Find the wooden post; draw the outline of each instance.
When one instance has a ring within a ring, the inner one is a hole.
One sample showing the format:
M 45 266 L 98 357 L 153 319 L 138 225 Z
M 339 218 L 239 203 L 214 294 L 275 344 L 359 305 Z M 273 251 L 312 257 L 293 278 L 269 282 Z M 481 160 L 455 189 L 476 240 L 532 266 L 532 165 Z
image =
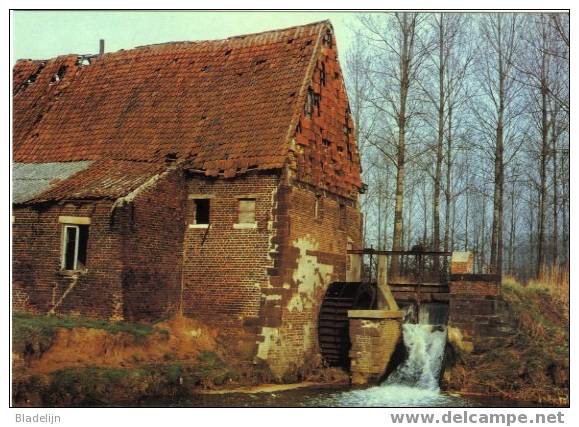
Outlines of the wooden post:
M 395 311 L 399 310 L 398 306 L 392 294 L 387 282 L 387 275 L 388 271 L 387 264 L 387 255 L 378 255 L 377 270 L 377 274 L 378 300 L 378 308 L 383 309 Z
M 346 282 L 361 282 L 362 257 L 362 255 L 356 254 L 349 254 L 349 264 L 348 268 L 346 272 Z

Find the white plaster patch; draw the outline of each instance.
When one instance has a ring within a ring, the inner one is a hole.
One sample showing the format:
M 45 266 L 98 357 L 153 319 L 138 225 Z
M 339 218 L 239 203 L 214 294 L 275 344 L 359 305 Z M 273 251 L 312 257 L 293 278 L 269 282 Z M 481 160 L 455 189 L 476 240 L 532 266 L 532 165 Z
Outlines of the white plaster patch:
M 310 348 L 311 338 L 311 333 L 312 329 L 311 324 L 307 324 L 303 326 L 303 343 L 304 351 L 306 351 Z
M 258 342 L 257 357 L 263 360 L 267 360 L 271 347 L 275 344 L 279 337 L 279 329 L 277 328 L 266 327 L 262 327 L 261 335 L 265 336 L 264 337 L 264 341 Z
M 298 265 L 294 271 L 292 277 L 293 281 L 298 283 L 298 289 L 288 304 L 288 311 L 310 309 L 313 307 L 315 293 L 318 288 L 323 286 L 331 280 L 333 269 L 333 265 L 323 264 L 318 262 L 317 257 L 307 254 L 308 250 L 313 251 L 318 250 L 319 244 L 315 240 L 308 236 L 294 240 L 293 246 L 299 250 Z
M 290 312 L 296 310 L 300 312 L 304 310 L 304 305 L 301 296 L 298 294 L 294 294 L 290 300 L 287 306 L 287 307 Z

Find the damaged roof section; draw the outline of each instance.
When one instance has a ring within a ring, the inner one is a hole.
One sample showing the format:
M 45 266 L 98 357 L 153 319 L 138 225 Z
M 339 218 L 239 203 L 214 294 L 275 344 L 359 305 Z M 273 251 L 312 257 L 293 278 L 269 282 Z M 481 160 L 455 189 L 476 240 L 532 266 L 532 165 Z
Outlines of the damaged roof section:
M 191 168 L 202 170 L 208 175 L 234 176 L 249 169 L 275 169 L 284 167 L 288 154 L 290 124 L 304 103 L 304 91 L 320 40 L 330 26 L 328 21 L 298 27 L 213 41 L 168 43 L 105 54 L 96 58 L 87 66 L 78 63 L 78 55 L 72 55 L 45 61 L 19 61 L 14 69 L 14 159 L 18 162 L 73 162 L 106 159 L 140 162 L 162 162 L 169 154 L 179 161 L 188 160 Z
M 43 126 L 42 121 L 50 118 L 52 109 L 66 88 L 72 81 L 78 69 L 76 55 L 67 55 L 44 61 L 19 60 L 13 70 L 13 141 L 14 153 L 18 152 L 25 141 L 31 141 L 29 149 L 34 150 L 34 142 L 38 136 L 35 131 Z M 42 162 L 57 162 L 62 160 L 53 154 L 51 158 L 47 158 Z M 15 157 L 16 161 L 28 162 L 26 158 Z M 83 158 L 78 158 L 73 160 L 90 160 Z
M 75 162 L 71 164 L 87 163 L 89 164 L 74 174 L 70 174 L 67 178 L 55 183 L 44 191 L 20 202 L 32 204 L 65 200 L 117 199 L 126 195 L 166 168 L 163 164 L 105 159 L 93 162 Z M 65 167 L 70 163 L 59 163 L 60 167 Z M 35 166 L 43 166 L 46 164 L 39 164 Z
M 30 164 L 16 163 L 13 166 L 13 203 L 18 204 L 24 203 L 31 200 L 54 187 L 58 185 L 58 183 L 87 168 L 94 162 L 91 161 L 77 161 L 79 162 L 57 163 L 59 162 L 45 163 L 34 163 Z

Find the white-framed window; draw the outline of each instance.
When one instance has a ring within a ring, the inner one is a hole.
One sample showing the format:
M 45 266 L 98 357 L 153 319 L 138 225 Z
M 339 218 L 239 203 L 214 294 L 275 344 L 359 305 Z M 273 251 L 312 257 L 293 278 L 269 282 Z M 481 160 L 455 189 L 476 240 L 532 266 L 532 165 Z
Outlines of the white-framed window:
M 89 226 L 86 224 L 63 224 L 62 241 L 62 249 L 61 266 L 62 270 L 72 271 L 85 269 L 87 257 L 87 251 L 89 231 Z

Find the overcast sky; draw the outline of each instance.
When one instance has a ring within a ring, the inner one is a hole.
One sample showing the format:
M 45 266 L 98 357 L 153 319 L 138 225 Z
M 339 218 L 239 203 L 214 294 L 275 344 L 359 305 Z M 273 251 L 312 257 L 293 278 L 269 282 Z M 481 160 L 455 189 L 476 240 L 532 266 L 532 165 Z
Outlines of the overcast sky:
M 93 12 L 77 11 L 14 11 L 12 23 L 12 65 L 18 59 L 24 58 L 35 59 L 45 59 L 69 53 L 86 54 L 98 52 L 99 39 L 105 39 L 105 51 L 110 52 L 142 45 L 174 41 L 216 39 L 303 24 L 330 19 L 335 29 L 339 52 L 344 52 L 351 41 L 349 27 L 355 19 L 353 13 L 327 12 L 207 12 L 200 11 L 182 12 L 133 12 L 97 11 Z

